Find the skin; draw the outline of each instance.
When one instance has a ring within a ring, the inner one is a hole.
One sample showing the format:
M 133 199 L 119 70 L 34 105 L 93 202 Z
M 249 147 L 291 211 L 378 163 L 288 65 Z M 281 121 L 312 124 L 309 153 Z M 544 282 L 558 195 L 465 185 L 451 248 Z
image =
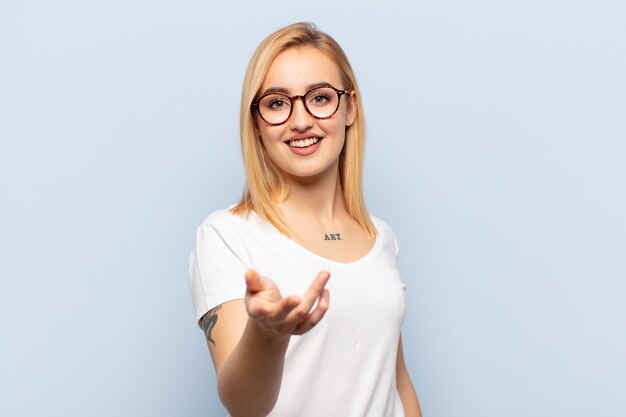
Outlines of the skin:
M 315 119 L 308 114 L 300 100 L 296 101 L 290 119 L 282 125 L 274 126 L 266 124 L 258 116 L 256 121 L 263 144 L 269 155 L 286 176 L 290 192 L 288 198 L 279 205 L 295 235 L 295 240 L 306 248 L 326 258 L 341 262 L 350 262 L 360 258 L 372 248 L 375 239 L 368 237 L 360 226 L 350 215 L 345 206 L 339 178 L 339 156 L 344 146 L 346 128 L 354 122 L 358 110 L 355 91 L 341 98 L 339 108 L 334 116 L 328 119 Z M 289 49 L 277 57 L 272 64 L 260 89 L 261 95 L 267 90 L 277 86 L 285 88 L 290 96 L 305 93 L 312 84 L 326 82 L 340 89 L 345 88 L 338 68 L 330 58 L 320 51 L 309 47 Z M 294 154 L 285 141 L 297 134 L 312 134 L 323 138 L 316 153 L 305 157 Z M 342 240 L 326 241 L 325 235 L 338 233 L 342 236 Z
M 227 302 L 208 312 L 199 322 L 207 337 L 207 342 L 216 371 L 220 398 L 232 417 L 266 416 L 275 405 L 281 385 L 286 350 L 291 336 L 306 333 L 322 320 L 330 305 L 330 293 L 325 287 L 331 275 L 326 271 L 320 271 L 305 294 L 284 296 L 270 278 L 261 276 L 255 270 L 248 270 L 245 275 L 247 290 L 244 299 Z M 361 258 L 370 250 L 374 243 L 350 216 L 343 202 L 343 192 L 339 181 L 338 158 L 344 144 L 346 127 L 353 123 L 357 113 L 355 92 L 342 97 L 337 113 L 329 119 L 315 119 L 307 113 L 302 102 L 297 99 L 290 119 L 282 125 L 271 126 L 256 118 L 259 136 L 272 160 L 285 173 L 290 191 L 288 197 L 280 206 L 288 223 L 293 227 L 298 242 L 310 250 L 324 257 L 341 262 L 349 262 Z M 261 95 L 269 88 L 276 87 L 285 88 L 290 96 L 306 93 L 312 84 L 326 82 L 340 89 L 344 88 L 338 68 L 326 55 L 310 47 L 288 49 L 274 60 L 260 89 Z M 404 361 L 400 337 L 396 364 L 397 388 L 407 417 L 421 417 L 419 404 Z M 285 142 L 294 135 L 310 133 L 323 138 L 316 153 L 306 156 L 295 155 Z M 325 240 L 325 234 L 341 234 L 341 239 Z
M 354 92 L 348 97 L 342 97 L 338 111 L 333 117 L 326 119 L 315 119 L 307 113 L 301 100 L 295 101 L 293 113 L 288 121 L 283 124 L 276 126 L 266 124 L 257 116 L 257 124 L 263 144 L 271 158 L 289 178 L 290 182 L 310 183 L 319 181 L 322 177 L 331 176 L 335 171 L 339 156 L 345 141 L 345 128 L 353 123 L 356 116 L 356 102 Z M 331 59 L 320 51 L 309 47 L 289 49 L 278 56 L 272 64 L 260 89 L 261 94 L 276 87 L 286 88 L 288 95 L 303 94 L 314 84 L 326 82 L 340 89 L 344 88 L 338 69 Z M 326 140 L 316 153 L 305 157 L 294 154 L 284 142 L 295 134 L 308 133 L 322 137 Z

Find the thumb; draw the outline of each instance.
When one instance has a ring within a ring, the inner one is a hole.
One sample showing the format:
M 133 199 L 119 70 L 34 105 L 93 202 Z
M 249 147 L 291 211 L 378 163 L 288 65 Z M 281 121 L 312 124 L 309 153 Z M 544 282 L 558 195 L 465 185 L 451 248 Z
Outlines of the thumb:
M 264 288 L 262 284 L 262 281 L 259 275 L 256 271 L 252 269 L 248 269 L 245 273 L 245 279 L 248 292 L 252 294 L 256 293 L 263 290 Z

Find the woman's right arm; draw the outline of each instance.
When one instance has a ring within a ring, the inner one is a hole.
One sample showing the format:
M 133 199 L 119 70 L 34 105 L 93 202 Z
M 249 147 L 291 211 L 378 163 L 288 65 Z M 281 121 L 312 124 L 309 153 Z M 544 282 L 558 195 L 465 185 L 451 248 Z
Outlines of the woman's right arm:
M 248 270 L 245 275 L 247 290 L 244 300 L 236 300 L 225 303 L 208 312 L 202 317 L 200 324 L 204 331 L 216 371 L 219 396 L 222 402 L 232 417 L 254 417 L 265 416 L 274 408 L 280 389 L 283 374 L 285 354 L 291 336 L 305 333 L 315 326 L 323 317 L 329 306 L 329 294 L 325 286 L 329 276 L 328 272 L 323 271 L 318 274 L 303 297 L 291 296 L 283 298 L 275 284 L 269 279 L 258 275 L 254 270 Z M 317 308 L 313 308 L 317 300 Z

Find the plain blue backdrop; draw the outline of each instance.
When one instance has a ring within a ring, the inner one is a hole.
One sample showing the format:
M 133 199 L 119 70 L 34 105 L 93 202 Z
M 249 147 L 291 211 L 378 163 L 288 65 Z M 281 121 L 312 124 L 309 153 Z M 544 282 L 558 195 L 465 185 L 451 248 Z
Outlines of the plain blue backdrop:
M 407 287 L 407 314 L 403 329 L 406 357 L 426 417 L 626 416 L 626 217 L 626 3 L 619 0 L 436 1 L 363 3 L 359 1 L 275 2 L 145 1 L 1 1 L 0 12 L 0 416 L 152 416 L 222 416 L 209 354 L 195 321 L 187 286 L 187 266 L 196 228 L 209 213 L 237 201 L 242 190 L 243 174 L 238 141 L 239 96 L 245 67 L 256 45 L 269 33 L 294 21 L 312 21 L 336 38 L 350 57 L 360 84 L 368 126 L 365 189 L 369 209 L 394 227 L 400 242 L 400 268 Z

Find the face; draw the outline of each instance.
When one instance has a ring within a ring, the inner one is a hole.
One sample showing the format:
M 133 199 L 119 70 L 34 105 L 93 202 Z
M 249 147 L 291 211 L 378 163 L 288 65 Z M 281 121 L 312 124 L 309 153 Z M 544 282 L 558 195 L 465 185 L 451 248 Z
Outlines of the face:
M 346 128 L 352 124 L 356 116 L 356 99 L 353 91 L 339 98 L 339 107 L 332 117 L 325 119 L 317 119 L 306 111 L 303 100 L 295 99 L 292 104 L 293 108 L 289 119 L 283 124 L 274 126 L 266 123 L 255 110 L 255 118 L 263 144 L 269 156 L 288 178 L 304 178 L 337 173 L 339 156 L 344 146 Z M 315 85 L 329 84 L 340 90 L 344 89 L 339 69 L 331 59 L 320 51 L 311 47 L 297 47 L 286 50 L 276 57 L 270 66 L 257 97 L 263 96 L 266 92 L 278 90 L 290 97 L 305 94 Z

